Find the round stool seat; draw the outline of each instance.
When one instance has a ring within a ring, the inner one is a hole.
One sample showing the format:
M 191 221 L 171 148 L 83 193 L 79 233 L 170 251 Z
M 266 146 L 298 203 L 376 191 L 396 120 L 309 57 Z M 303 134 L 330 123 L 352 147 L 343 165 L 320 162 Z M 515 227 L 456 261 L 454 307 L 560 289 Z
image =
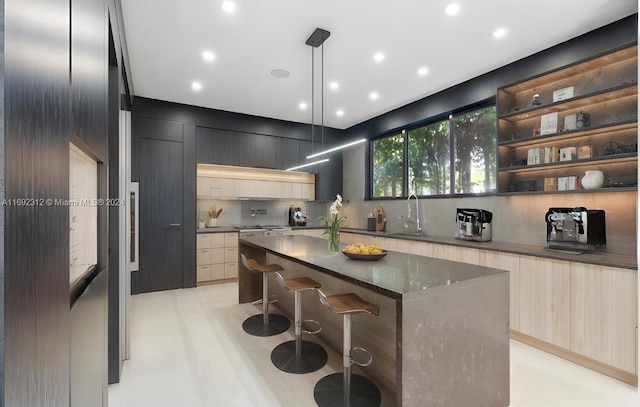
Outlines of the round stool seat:
M 369 313 L 375 315 L 379 315 L 379 307 L 373 304 L 366 302 L 354 293 L 345 293 L 343 294 L 339 294 L 326 296 L 326 301 L 325 305 L 328 305 L 336 314 L 344 314 Z

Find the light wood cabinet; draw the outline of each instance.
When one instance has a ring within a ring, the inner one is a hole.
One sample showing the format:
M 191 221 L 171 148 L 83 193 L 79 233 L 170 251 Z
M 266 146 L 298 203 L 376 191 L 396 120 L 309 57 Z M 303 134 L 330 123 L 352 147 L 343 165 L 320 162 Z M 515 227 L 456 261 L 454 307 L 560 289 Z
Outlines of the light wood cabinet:
M 481 250 L 479 254 L 480 258 L 479 264 L 485 266 L 509 271 L 510 275 L 510 329 L 520 331 L 520 256 L 515 254 L 506 253 L 491 251 Z
M 213 199 L 222 198 L 227 199 L 250 198 L 266 198 L 315 200 L 315 174 L 289 172 L 277 170 L 260 169 L 241 167 L 234 167 L 199 164 L 197 172 L 197 196 L 202 199 Z
M 510 271 L 510 327 L 516 339 L 631 384 L 637 379 L 638 309 L 638 276 L 636 270 L 624 269 L 486 250 L 364 234 L 343 232 L 340 239 L 345 243 L 376 244 L 387 250 L 434 257 L 506 270 Z
M 638 344 L 638 274 L 636 270 L 611 268 L 611 328 L 612 335 L 611 344 L 611 364 L 616 367 L 637 374 L 638 372 L 637 358 Z
M 570 349 L 570 263 L 562 261 L 526 256 L 520 256 L 519 274 L 520 280 L 520 332 L 534 337 L 563 348 Z
M 230 279 L 237 278 L 238 270 L 238 232 L 230 232 L 228 233 L 219 233 L 197 234 L 197 268 L 196 279 L 198 283 L 226 279 Z

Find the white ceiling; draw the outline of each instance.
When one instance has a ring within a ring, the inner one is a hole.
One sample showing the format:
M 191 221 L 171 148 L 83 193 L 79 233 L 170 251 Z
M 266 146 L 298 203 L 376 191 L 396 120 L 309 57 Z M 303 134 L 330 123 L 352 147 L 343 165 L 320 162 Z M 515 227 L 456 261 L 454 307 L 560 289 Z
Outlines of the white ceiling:
M 221 9 L 222 0 L 121 0 L 130 60 L 134 95 L 138 96 L 311 124 L 311 48 L 304 43 L 317 26 L 330 31 L 331 35 L 324 45 L 324 104 L 321 98 L 321 50 L 316 49 L 315 124 L 321 123 L 321 107 L 324 106 L 324 125 L 344 129 L 376 116 L 637 12 L 637 0 L 359 0 L 235 0 L 237 10 L 230 14 Z M 461 5 L 458 14 L 450 17 L 444 8 L 453 1 Z M 283 79 L 271 76 L 272 69 L 286 69 L 291 75 Z M 498 28 L 505 28 L 508 34 L 499 40 L 491 34 Z M 215 54 L 214 61 L 206 62 L 201 55 L 207 49 Z M 372 55 L 381 51 L 387 57 L 377 64 Z M 417 72 L 420 67 L 427 67 L 430 73 L 421 77 Z M 202 90 L 194 91 L 191 86 L 193 81 L 201 82 Z M 340 84 L 336 91 L 329 89 L 331 80 Z M 302 100 L 310 106 L 304 111 L 298 108 Z M 371 91 L 379 94 L 377 101 L 369 98 Z M 345 111 L 342 117 L 336 115 L 337 109 Z

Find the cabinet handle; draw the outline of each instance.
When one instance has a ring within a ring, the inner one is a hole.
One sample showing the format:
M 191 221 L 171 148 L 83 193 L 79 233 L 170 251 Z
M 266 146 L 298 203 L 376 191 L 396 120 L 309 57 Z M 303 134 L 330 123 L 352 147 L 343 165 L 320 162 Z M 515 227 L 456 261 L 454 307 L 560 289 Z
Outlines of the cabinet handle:
M 173 227 L 179 227 L 182 225 L 178 223 L 173 223 L 168 226 Z

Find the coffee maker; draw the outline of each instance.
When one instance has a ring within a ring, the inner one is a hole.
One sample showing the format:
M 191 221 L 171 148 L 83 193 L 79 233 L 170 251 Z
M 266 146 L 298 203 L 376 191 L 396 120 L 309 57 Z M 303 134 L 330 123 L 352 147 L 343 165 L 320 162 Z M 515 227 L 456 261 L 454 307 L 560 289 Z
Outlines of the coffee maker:
M 457 208 L 456 219 L 457 225 L 455 237 L 459 239 L 483 242 L 492 240 L 492 213 L 488 211 L 480 209 L 473 209 Z
M 547 225 L 547 248 L 580 252 L 591 251 L 604 248 L 606 244 L 605 223 L 605 214 L 604 210 L 589 210 L 584 207 L 576 207 L 572 208 L 563 207 L 559 208 L 550 208 L 546 214 L 545 218 Z
M 307 216 L 303 212 L 301 208 L 291 205 L 289 208 L 289 226 L 306 226 L 307 222 Z

